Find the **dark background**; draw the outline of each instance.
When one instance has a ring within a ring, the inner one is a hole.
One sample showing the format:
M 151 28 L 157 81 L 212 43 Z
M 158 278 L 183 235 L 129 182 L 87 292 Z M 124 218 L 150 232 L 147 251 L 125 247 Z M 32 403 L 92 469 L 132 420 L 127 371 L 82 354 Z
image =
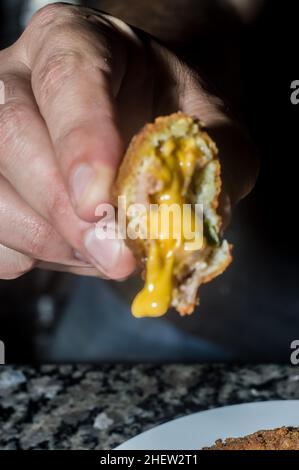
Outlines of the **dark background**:
M 299 106 L 292 105 L 290 101 L 290 83 L 299 78 L 297 51 L 298 8 L 295 1 L 268 1 L 257 20 L 252 25 L 241 25 L 232 10 L 221 17 L 218 12 L 200 35 L 190 35 L 190 28 L 181 31 L 186 43 L 182 47 L 169 35 L 171 47 L 192 59 L 197 57 L 203 72 L 211 81 L 220 94 L 228 100 L 235 112 L 239 114 L 246 123 L 257 147 L 261 163 L 260 175 L 254 190 L 238 207 L 226 237 L 234 243 L 234 263 L 225 275 L 202 289 L 200 312 L 188 318 L 181 319 L 172 312 L 166 317 L 181 329 L 209 340 L 229 351 L 235 361 L 289 361 L 291 341 L 299 337 L 299 314 L 297 224 L 298 178 L 297 174 Z M 62 309 L 74 282 L 73 277 L 33 272 L 18 280 L 0 283 L 0 337 L 6 344 L 15 345 L 7 351 L 8 361 L 25 362 L 39 359 L 39 347 L 42 342 L 44 350 L 52 334 L 59 325 Z M 3 45 L 9 43 L 19 30 L 18 22 L 9 21 L 1 14 L 1 39 Z M 224 74 L 219 72 L 223 64 L 227 64 Z M 120 296 L 127 288 L 117 288 Z M 20 2 L 15 2 L 15 8 L 19 8 Z

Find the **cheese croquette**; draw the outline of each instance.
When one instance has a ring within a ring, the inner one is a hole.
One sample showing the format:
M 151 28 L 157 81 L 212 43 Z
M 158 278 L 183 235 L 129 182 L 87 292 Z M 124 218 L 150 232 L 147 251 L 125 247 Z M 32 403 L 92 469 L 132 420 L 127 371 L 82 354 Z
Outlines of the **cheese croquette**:
M 125 196 L 127 205 L 134 204 L 144 204 L 148 209 L 151 205 L 158 208 L 156 222 L 152 223 L 152 218 L 140 218 L 139 223 L 150 236 L 154 230 L 156 236 L 126 238 L 128 243 L 142 268 L 145 282 L 143 289 L 138 293 L 132 304 L 132 312 L 135 317 L 158 317 L 164 315 L 170 307 L 174 307 L 181 315 L 191 314 L 199 300 L 198 290 L 200 285 L 209 281 L 223 272 L 231 261 L 231 245 L 221 237 L 221 218 L 217 211 L 221 187 L 220 164 L 216 145 L 204 129 L 203 124 L 198 120 L 179 112 L 168 116 L 157 118 L 153 124 L 147 124 L 132 140 L 121 165 L 115 185 L 115 199 L 119 196 Z M 163 228 L 166 217 L 172 218 L 168 222 L 169 233 L 165 234 Z M 203 212 L 201 219 L 195 209 L 195 205 L 201 205 Z M 180 213 L 168 211 L 174 204 L 181 209 Z M 194 229 L 188 237 L 183 229 L 188 226 Z M 127 224 L 132 223 L 133 215 L 127 214 Z M 186 203 L 192 208 L 189 212 L 182 209 Z

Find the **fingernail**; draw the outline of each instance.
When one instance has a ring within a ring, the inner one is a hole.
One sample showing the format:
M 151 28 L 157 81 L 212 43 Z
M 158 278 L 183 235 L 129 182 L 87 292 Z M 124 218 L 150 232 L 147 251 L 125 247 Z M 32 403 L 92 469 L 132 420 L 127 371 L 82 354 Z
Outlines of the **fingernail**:
M 91 228 L 85 233 L 84 242 L 85 247 L 91 258 L 97 267 L 105 273 L 107 274 L 113 271 L 118 262 L 122 247 L 122 240 L 115 238 L 112 239 L 112 233 L 104 239 L 98 238 L 95 227 Z
M 94 169 L 90 166 L 86 164 L 82 164 L 77 167 L 73 173 L 71 180 L 71 186 L 72 192 L 74 199 L 75 204 L 78 205 L 84 197 L 90 184 L 95 177 L 95 173 Z
M 111 184 L 114 178 L 114 174 L 112 168 L 102 165 L 97 171 L 91 166 L 85 163 L 78 166 L 73 173 L 71 179 L 71 189 L 75 204 L 79 205 L 96 206 L 100 203 L 109 200 Z

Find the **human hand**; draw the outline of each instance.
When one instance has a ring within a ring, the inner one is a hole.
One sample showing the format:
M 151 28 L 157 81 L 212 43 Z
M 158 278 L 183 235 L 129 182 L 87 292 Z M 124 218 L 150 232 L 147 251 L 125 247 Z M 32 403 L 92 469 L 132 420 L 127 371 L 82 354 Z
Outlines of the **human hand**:
M 256 175 L 256 164 L 244 133 L 226 114 L 219 99 L 207 94 L 198 77 L 172 53 L 148 37 L 138 34 L 123 22 L 90 9 L 55 3 L 44 8 L 35 15 L 19 40 L 11 47 L 0 52 L 0 78 L 5 84 L 5 104 L 0 107 L 0 277 L 6 279 L 15 277 L 37 266 L 117 279 L 129 275 L 135 268 L 134 258 L 122 240 L 100 240 L 96 237 L 94 227 L 96 207 L 102 202 L 109 202 L 112 185 L 126 145 L 132 136 L 146 122 L 161 114 L 167 114 L 179 110 L 202 118 L 220 148 L 224 171 L 230 175 L 230 199 L 234 201 L 245 195 L 251 188 Z

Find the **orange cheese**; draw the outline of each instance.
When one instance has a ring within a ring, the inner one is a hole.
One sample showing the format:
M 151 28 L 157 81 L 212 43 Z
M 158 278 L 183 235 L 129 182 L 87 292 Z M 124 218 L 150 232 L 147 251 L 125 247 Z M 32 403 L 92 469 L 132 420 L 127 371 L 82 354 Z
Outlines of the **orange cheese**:
M 177 255 L 184 250 L 202 249 L 203 240 L 202 235 L 194 209 L 183 211 L 183 205 L 187 202 L 186 195 L 185 181 L 191 177 L 195 168 L 198 150 L 192 136 L 177 141 L 171 138 L 164 142 L 160 148 L 156 150 L 156 156 L 160 161 L 159 173 L 155 175 L 163 183 L 162 190 L 151 196 L 151 203 L 157 205 L 158 211 L 155 217 L 148 217 L 148 225 L 150 237 L 146 268 L 146 276 L 144 288 L 138 293 L 132 304 L 132 312 L 135 317 L 158 317 L 164 315 L 171 304 L 173 287 L 173 272 Z M 187 227 L 192 228 L 194 236 L 186 240 L 183 229 Z M 172 204 L 178 205 L 179 211 L 170 211 Z M 168 227 L 168 233 L 164 228 Z

